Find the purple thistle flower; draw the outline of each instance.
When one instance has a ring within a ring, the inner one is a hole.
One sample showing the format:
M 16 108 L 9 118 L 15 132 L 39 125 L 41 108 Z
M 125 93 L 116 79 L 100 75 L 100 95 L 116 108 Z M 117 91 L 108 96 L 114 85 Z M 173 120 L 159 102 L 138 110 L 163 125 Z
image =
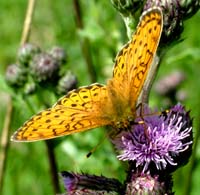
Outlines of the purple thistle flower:
M 152 113 L 149 108 L 145 107 L 143 117 L 138 117 L 136 122 L 143 122 L 139 124 L 133 125 L 130 131 L 123 132 L 118 135 L 113 142 L 116 146 L 117 149 L 121 151 L 121 154 L 117 156 L 119 160 L 128 161 L 134 161 L 136 167 L 142 167 L 143 172 L 150 170 L 149 165 L 150 167 L 153 163 L 157 170 L 163 170 L 169 167 L 172 168 L 176 167 L 181 164 L 185 164 L 188 160 L 191 153 L 192 143 L 192 121 L 189 116 L 189 112 L 184 111 L 184 107 L 179 104 L 174 107 L 167 113 L 163 112 L 160 116 Z M 186 155 L 188 158 L 184 159 Z

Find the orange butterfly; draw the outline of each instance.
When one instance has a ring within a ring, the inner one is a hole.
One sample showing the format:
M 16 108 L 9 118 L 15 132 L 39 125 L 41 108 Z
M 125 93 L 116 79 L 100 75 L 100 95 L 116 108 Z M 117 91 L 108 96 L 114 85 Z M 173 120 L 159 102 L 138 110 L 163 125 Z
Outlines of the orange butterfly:
M 162 30 L 163 21 L 162 16 L 162 11 L 158 8 L 153 8 L 143 14 L 138 25 L 135 33 L 132 37 L 132 40 L 124 46 L 117 56 L 113 72 L 113 78 L 107 81 L 107 85 L 94 84 L 71 91 L 65 96 L 60 99 L 54 106 L 39 113 L 34 116 L 15 132 L 11 139 L 13 141 L 25 142 L 49 139 L 57 137 L 71 134 L 102 126 L 108 125 L 118 129 L 128 128 L 130 124 L 130 121 L 133 121 L 135 117 L 137 100 L 140 94 L 149 70 L 158 46 Z

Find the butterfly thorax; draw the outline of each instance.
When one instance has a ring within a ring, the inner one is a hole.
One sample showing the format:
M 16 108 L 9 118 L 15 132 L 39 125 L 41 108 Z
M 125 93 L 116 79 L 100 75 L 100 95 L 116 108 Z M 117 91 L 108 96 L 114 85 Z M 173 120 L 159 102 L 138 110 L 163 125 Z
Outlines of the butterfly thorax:
M 120 129 L 124 129 L 129 128 L 131 121 L 135 120 L 134 119 L 135 111 L 134 113 L 131 107 L 130 93 L 126 87 L 123 88 L 115 84 L 117 83 L 112 80 L 109 80 L 107 84 L 108 90 L 108 96 L 110 100 L 111 108 L 109 109 L 113 112 L 111 117 L 112 117 L 113 124 L 112 124 L 115 128 Z

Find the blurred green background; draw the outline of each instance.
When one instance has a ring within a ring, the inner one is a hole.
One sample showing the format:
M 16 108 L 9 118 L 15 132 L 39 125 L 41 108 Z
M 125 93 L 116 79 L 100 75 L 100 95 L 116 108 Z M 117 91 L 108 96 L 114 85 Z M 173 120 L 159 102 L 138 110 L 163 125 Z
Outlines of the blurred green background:
M 80 47 L 80 42 L 85 36 L 89 40 L 91 56 L 97 74 L 96 81 L 101 83 L 105 83 L 107 79 L 111 77 L 114 58 L 122 45 L 128 41 L 126 34 L 126 29 L 123 21 L 120 15 L 114 8 L 110 2 L 106 0 L 98 1 L 81 1 L 82 17 L 84 28 L 83 30 L 78 30 L 75 20 L 74 14 L 73 1 L 52 1 L 44 0 L 37 2 L 35 10 L 31 32 L 30 41 L 45 50 L 49 50 L 52 46 L 57 45 L 62 46 L 66 50 L 68 57 L 67 68 L 73 72 L 77 77 L 79 82 L 79 86 L 87 85 L 92 83 L 86 67 L 86 63 Z M 3 185 L 3 195 L 26 194 L 53 194 L 53 188 L 51 182 L 48 160 L 46 152 L 46 146 L 44 142 L 26 143 L 15 143 L 11 142 L 9 146 Z M 63 170 L 78 172 L 83 172 L 117 178 L 122 182 L 125 177 L 126 165 L 120 164 L 109 141 L 105 141 L 97 151 L 88 159 L 84 156 L 105 136 L 104 130 L 95 129 L 95 130 L 69 136 L 65 137 L 55 149 L 59 172 Z M 179 87 L 186 95 L 182 103 L 184 104 L 194 118 L 194 138 L 199 130 L 200 104 L 200 38 L 198 25 L 200 20 L 200 13 L 198 13 L 184 23 L 185 29 L 182 35 L 183 41 L 167 51 L 160 68 L 156 80 L 175 70 L 182 70 L 185 74 L 186 78 Z M 27 1 L 21 0 L 1 0 L 0 3 L 0 67 L 0 135 L 4 124 L 8 95 L 11 91 L 4 81 L 5 70 L 8 65 L 16 61 L 16 55 L 19 47 L 25 14 L 26 13 Z M 199 186 L 200 180 L 200 147 L 197 146 L 197 150 L 193 152 L 194 158 L 194 165 L 191 172 L 190 164 L 178 170 L 174 175 L 175 182 L 174 189 L 177 195 L 182 195 L 189 178 L 191 177 L 191 182 L 190 186 L 191 195 L 200 195 L 200 190 Z M 14 107 L 10 135 L 18 128 L 33 114 L 25 103 L 22 98 L 16 98 L 13 103 Z M 153 88 L 150 99 L 151 105 L 160 108 L 165 108 L 163 101 L 164 97 L 159 96 Z M 36 112 L 45 108 L 40 104 L 32 106 Z M 55 103 L 54 96 L 47 97 L 51 104 Z M 30 97 L 30 102 L 35 103 Z

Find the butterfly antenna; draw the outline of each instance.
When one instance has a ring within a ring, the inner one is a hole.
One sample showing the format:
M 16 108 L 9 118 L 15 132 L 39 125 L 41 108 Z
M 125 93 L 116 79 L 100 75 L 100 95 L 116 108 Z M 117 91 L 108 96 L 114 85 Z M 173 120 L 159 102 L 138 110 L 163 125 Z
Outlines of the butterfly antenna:
M 108 135 L 106 134 L 95 147 L 94 147 L 87 153 L 86 157 L 89 158 L 97 149 L 105 140 L 107 137 L 108 139 Z

